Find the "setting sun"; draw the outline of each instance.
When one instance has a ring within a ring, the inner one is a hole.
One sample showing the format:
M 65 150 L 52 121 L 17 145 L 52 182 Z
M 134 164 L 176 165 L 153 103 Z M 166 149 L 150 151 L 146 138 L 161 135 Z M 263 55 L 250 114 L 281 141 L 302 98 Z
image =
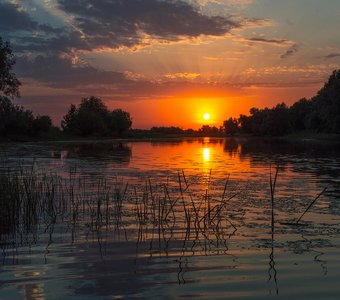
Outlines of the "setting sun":
M 211 117 L 209 113 L 204 113 L 202 117 L 203 117 L 204 120 L 209 120 Z

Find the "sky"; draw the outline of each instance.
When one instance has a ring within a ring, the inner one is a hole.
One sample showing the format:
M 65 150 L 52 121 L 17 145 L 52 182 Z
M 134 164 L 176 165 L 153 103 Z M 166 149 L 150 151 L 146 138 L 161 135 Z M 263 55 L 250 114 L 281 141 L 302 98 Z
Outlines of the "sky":
M 203 125 L 220 126 L 225 119 L 249 113 L 251 107 L 272 107 L 281 102 L 290 105 L 303 97 L 310 98 L 321 88 L 333 70 L 338 69 L 340 62 L 340 0 L 124 0 L 0 0 L 0 36 L 10 42 L 16 57 L 15 73 L 21 81 L 21 98 L 14 101 L 37 114 L 51 116 L 55 125 L 59 125 L 71 104 L 79 104 L 83 97 L 96 96 L 102 99 L 109 109 L 121 108 L 131 113 L 134 128 L 149 128 L 153 126 L 174 126 L 197 129 Z M 212 118 L 204 120 L 202 116 L 208 112 Z

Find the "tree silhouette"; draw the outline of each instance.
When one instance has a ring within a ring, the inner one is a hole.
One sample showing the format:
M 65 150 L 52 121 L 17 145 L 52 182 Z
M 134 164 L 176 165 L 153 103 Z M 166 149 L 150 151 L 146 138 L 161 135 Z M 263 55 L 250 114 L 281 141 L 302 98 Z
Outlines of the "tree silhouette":
M 109 111 L 107 107 L 100 98 L 93 96 L 86 98 L 82 98 L 79 108 L 72 104 L 67 114 L 63 118 L 61 125 L 63 130 L 73 134 L 87 136 L 91 135 L 98 136 L 121 135 L 123 131 L 128 129 L 132 126 L 132 121 L 129 113 L 119 109 Z
M 340 133 L 340 70 L 335 70 L 333 72 L 324 86 L 311 101 L 312 101 L 312 113 L 310 119 L 310 129 L 321 132 Z
M 120 109 L 116 109 L 111 112 L 110 117 L 110 126 L 109 126 L 111 131 L 116 133 L 120 136 L 125 131 L 130 128 L 132 124 L 132 120 L 130 114 Z
M 15 59 L 9 44 L 8 42 L 4 42 L 0 36 L 0 96 L 7 96 L 12 98 L 16 96 L 18 97 L 20 96 L 19 91 L 20 81 L 16 77 L 14 73 L 12 73 L 12 68 L 15 63 Z
M 235 118 L 229 118 L 228 120 L 224 121 L 223 126 L 224 132 L 228 135 L 235 135 L 238 131 L 239 130 L 238 123 L 239 123 L 237 119 Z
M 242 115 L 236 120 L 230 118 L 223 123 L 227 134 L 232 134 L 225 128 L 232 128 L 233 122 L 238 123 L 240 132 L 243 133 L 264 136 L 278 136 L 287 134 L 291 132 L 298 132 L 307 130 L 313 132 L 336 133 L 340 133 L 340 70 L 334 70 L 328 80 L 315 96 L 309 100 L 304 98 L 294 103 L 291 107 L 287 107 L 284 103 L 279 104 L 272 108 L 266 108 L 262 109 L 256 108 L 251 108 L 249 116 Z
M 20 82 L 12 72 L 12 68 L 15 63 L 15 59 L 9 44 L 8 42 L 4 42 L 0 36 L 0 136 L 8 137 L 14 135 L 39 135 L 39 133 L 49 131 L 52 127 L 52 123 L 50 117 L 46 116 L 39 116 L 35 118 L 30 110 L 26 110 L 21 106 L 13 104 L 10 98 L 19 97 L 20 95 L 19 90 Z
M 307 116 L 309 116 L 311 112 L 312 106 L 312 105 L 311 101 L 310 101 L 305 98 L 304 98 L 294 103 L 290 108 L 290 121 L 292 128 L 296 131 L 301 131 L 307 129 Z
M 64 131 L 85 136 L 90 135 L 106 135 L 108 132 L 108 127 L 109 111 L 101 99 L 93 96 L 86 98 L 82 98 L 81 102 L 78 108 L 72 104 L 67 114 L 63 117 L 62 124 L 61 124 Z

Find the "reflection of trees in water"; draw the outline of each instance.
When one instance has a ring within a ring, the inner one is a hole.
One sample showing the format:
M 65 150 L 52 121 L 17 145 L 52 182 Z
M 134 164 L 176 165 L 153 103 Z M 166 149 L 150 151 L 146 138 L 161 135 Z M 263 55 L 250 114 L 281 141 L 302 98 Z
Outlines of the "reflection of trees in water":
M 128 144 L 124 143 L 105 143 L 99 142 L 101 143 L 84 143 L 78 144 L 74 146 L 69 146 L 67 149 L 67 158 L 93 158 L 106 160 L 110 160 L 120 162 L 129 162 L 132 154 L 132 149 Z
M 232 138 L 228 139 L 226 139 L 224 143 L 224 151 L 228 153 L 231 157 L 238 155 L 239 156 L 242 152 L 242 147 L 240 142 L 239 141 L 239 140 Z
M 318 157 L 336 157 L 340 155 L 340 143 L 335 142 L 311 141 L 291 141 L 275 139 L 253 138 L 236 138 L 234 139 L 226 139 L 226 151 L 228 152 L 231 150 L 227 147 L 232 144 L 235 149 L 235 144 L 241 145 L 241 157 L 244 156 L 251 157 L 252 154 L 258 154 L 262 153 L 266 155 L 289 155 L 302 155 L 307 158 Z
M 325 141 L 287 141 L 274 139 L 252 138 L 245 139 L 239 138 L 234 139 L 226 139 L 224 146 L 224 151 L 230 155 L 238 153 L 241 160 L 250 160 L 250 163 L 255 164 L 262 163 L 267 164 L 279 162 L 280 167 L 284 168 L 288 164 L 292 165 L 292 170 L 298 172 L 305 172 L 312 173 L 318 176 L 327 176 L 338 179 L 340 166 L 338 162 L 340 161 L 340 143 Z
M 224 143 L 224 139 L 222 138 L 200 137 L 202 138 L 192 138 L 168 139 L 164 139 L 154 140 L 150 141 L 151 145 L 157 147 L 161 147 L 165 145 L 168 147 L 174 147 L 179 146 L 185 144 L 193 144 L 198 143 L 202 145 L 213 144 L 215 145 L 220 144 L 222 145 Z
M 160 139 L 158 140 L 151 140 L 150 143 L 152 147 L 163 147 L 164 145 L 168 147 L 176 147 L 182 145 L 185 141 L 185 139 Z

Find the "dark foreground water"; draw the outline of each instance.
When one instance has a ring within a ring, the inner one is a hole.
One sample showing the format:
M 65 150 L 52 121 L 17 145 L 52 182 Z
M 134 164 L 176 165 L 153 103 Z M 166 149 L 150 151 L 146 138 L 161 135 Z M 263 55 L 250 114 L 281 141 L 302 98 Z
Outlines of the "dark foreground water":
M 214 139 L 206 138 L 180 141 L 115 143 L 105 142 L 16 144 L 0 144 L 0 173 L 7 178 L 13 175 L 11 191 L 18 192 L 16 211 L 4 202 L 9 196 L 4 183 L 0 192 L 1 206 L 0 235 L 1 241 L 0 299 L 175 299 L 179 298 L 210 299 L 340 299 L 340 146 L 336 143 L 305 141 L 295 143 L 254 140 Z M 273 184 L 277 167 L 278 171 L 273 197 L 274 208 L 272 216 L 271 176 Z M 315 199 L 315 203 L 301 216 Z

